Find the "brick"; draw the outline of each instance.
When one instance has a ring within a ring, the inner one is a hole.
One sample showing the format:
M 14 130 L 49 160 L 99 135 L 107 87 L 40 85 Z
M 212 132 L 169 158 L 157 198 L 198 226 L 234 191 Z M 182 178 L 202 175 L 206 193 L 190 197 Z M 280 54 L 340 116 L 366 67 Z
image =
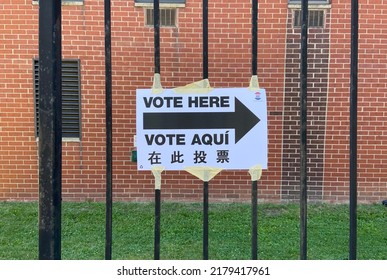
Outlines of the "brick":
M 348 154 L 349 114 L 350 2 L 332 3 L 332 8 L 326 11 L 327 23 L 324 29 L 310 28 L 309 134 L 310 138 L 310 177 L 313 200 L 341 202 L 348 198 Z M 32 75 L 32 59 L 38 55 L 38 6 L 25 1 L 12 2 L 5 0 L 0 11 L 0 56 L 3 62 L 0 69 L 1 116 L 0 139 L 0 200 L 14 199 L 37 200 L 37 143 L 35 139 Z M 299 29 L 292 30 L 290 12 L 285 1 L 259 1 L 258 68 L 260 83 L 267 89 L 269 104 L 269 170 L 265 171 L 261 183 L 260 197 L 266 201 L 279 201 L 285 198 L 292 200 L 298 195 L 298 179 L 297 165 L 299 154 L 298 140 L 299 44 Z M 103 1 L 89 1 L 83 6 L 63 6 L 63 57 L 81 59 L 82 94 L 82 140 L 75 143 L 67 142 L 63 145 L 64 166 L 63 189 L 65 200 L 83 201 L 103 201 L 105 180 L 104 83 L 104 56 Z M 135 132 L 135 88 L 151 88 L 153 71 L 153 28 L 144 26 L 144 9 L 135 7 L 133 1 L 116 1 L 112 6 L 114 129 L 114 200 L 148 201 L 153 199 L 153 175 L 136 171 L 136 165 L 130 162 L 130 152 L 133 148 L 133 136 Z M 387 11 L 379 0 L 369 4 L 361 3 L 359 67 L 359 169 L 362 173 L 361 182 L 360 201 L 376 201 L 386 195 L 384 160 L 377 157 L 383 153 L 386 133 L 384 117 L 386 79 L 385 34 L 387 22 L 383 16 Z M 251 28 L 250 1 L 210 3 L 209 39 L 210 81 L 213 86 L 246 87 L 251 74 Z M 161 61 L 163 86 L 172 87 L 184 85 L 201 79 L 201 1 L 188 1 L 178 14 L 178 28 L 161 28 Z M 218 201 L 249 201 L 249 177 L 247 172 L 227 171 L 214 178 L 212 199 Z M 166 200 L 201 201 L 201 182 L 182 172 L 168 172 L 163 182 Z M 14 169 L 21 175 L 15 177 Z

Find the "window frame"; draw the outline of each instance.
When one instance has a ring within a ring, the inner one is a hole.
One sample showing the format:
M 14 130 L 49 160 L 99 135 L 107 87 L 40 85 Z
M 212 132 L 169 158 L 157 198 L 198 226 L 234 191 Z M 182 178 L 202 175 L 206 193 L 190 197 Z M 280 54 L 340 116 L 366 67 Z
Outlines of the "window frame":
M 81 95 L 81 63 L 80 59 L 62 59 L 62 139 L 68 141 L 78 141 L 81 139 L 82 131 Z M 35 130 L 35 137 L 39 140 L 39 65 L 39 58 L 34 58 L 32 62 L 33 70 L 33 88 L 34 108 Z M 66 70 L 71 71 L 69 76 L 66 71 Z M 66 106 L 64 102 L 69 101 Z M 76 72 L 73 70 L 76 65 Z M 73 79 L 75 75 L 77 79 Z M 64 123 L 67 119 L 68 123 Z M 74 98 L 75 93 L 76 97 Z
M 160 27 L 167 28 L 175 28 L 178 26 L 177 22 L 178 16 L 178 12 L 177 8 L 160 8 L 160 18 L 159 16 L 160 23 Z M 144 7 L 145 19 L 145 26 L 149 27 L 153 27 L 154 26 L 153 19 L 153 7 L 146 7 L 145 9 Z M 172 18 L 173 16 L 173 24 L 166 24 L 162 21 L 167 19 L 167 14 L 164 14 L 170 11 L 171 21 L 172 23 Z M 150 23 L 148 20 L 149 18 L 151 21 Z M 172 11 L 174 13 L 172 16 Z M 150 13 L 150 15 L 147 14 Z
M 84 5 L 84 0 L 61 0 L 62 6 L 65 5 Z M 32 4 L 35 5 L 39 5 L 39 0 L 32 0 Z
M 311 9 L 315 10 L 318 9 L 330 9 L 331 7 L 331 0 L 309 0 L 308 4 L 308 8 Z M 291 9 L 301 9 L 301 0 L 288 0 L 288 8 Z
M 325 19 L 326 15 L 324 9 L 309 9 L 308 12 L 308 27 L 311 28 L 324 28 L 325 26 Z M 292 13 L 293 13 L 293 15 L 292 24 L 293 28 L 300 28 L 301 26 L 301 10 L 299 9 L 294 9 Z
M 308 3 L 310 5 L 326 4 L 330 4 L 330 0 L 309 0 Z M 301 4 L 301 0 L 288 0 L 288 3 L 291 4 Z
M 160 6 L 160 8 L 181 8 L 186 6 L 186 0 L 160 0 L 159 4 Z M 144 7 L 149 8 L 153 7 L 153 0 L 134 0 L 135 7 Z

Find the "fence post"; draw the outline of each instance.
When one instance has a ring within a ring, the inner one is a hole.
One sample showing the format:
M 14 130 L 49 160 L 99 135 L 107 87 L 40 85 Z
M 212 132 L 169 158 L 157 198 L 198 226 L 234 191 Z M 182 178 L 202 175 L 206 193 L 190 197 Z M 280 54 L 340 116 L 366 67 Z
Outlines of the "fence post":
M 258 191 L 258 181 L 260 178 L 262 174 L 262 167 L 259 165 L 258 165 L 251 167 L 249 170 L 249 174 L 251 175 L 252 187 L 251 202 L 252 206 L 251 207 L 252 228 L 251 251 L 251 256 L 252 260 L 257 260 L 258 258 L 258 213 L 257 209 Z
M 186 167 L 185 170 L 196 177 L 203 181 L 203 260 L 208 260 L 208 216 L 209 202 L 208 195 L 209 181 L 217 175 L 223 168 L 210 167 L 202 166 L 204 167 L 198 166 L 193 167 Z
M 152 174 L 154 175 L 155 181 L 155 209 L 154 214 L 155 212 L 154 233 L 154 260 L 159 260 L 160 258 L 160 235 L 161 213 L 161 174 L 164 170 L 164 166 L 153 166 L 152 169 Z
M 202 17 L 203 25 L 203 79 L 208 79 L 208 0 L 203 0 L 202 5 L 203 13 Z
M 208 213 L 209 207 L 209 200 L 208 198 L 209 194 L 208 190 L 209 186 L 209 182 L 204 180 L 203 185 L 203 260 L 208 260 L 209 257 L 208 252 L 208 244 L 209 236 L 208 238 L 209 225 L 208 227 L 209 219 L 208 220 L 209 211 Z
M 62 83 L 61 73 L 62 71 L 61 44 L 61 0 L 56 0 L 52 1 L 40 1 L 39 10 L 39 259 L 61 259 L 61 214 L 62 186 L 61 182 L 62 176 Z
M 105 90 L 106 122 L 106 225 L 105 232 L 106 230 L 105 251 L 105 259 L 110 260 L 112 259 L 112 187 L 112 74 L 111 51 L 111 0 L 104 0 L 105 28 Z
M 258 29 L 258 0 L 252 0 L 252 74 L 253 76 L 257 75 L 257 61 L 258 43 L 258 35 L 257 37 Z
M 301 29 L 301 56 L 300 83 L 301 87 L 300 94 L 300 259 L 307 260 L 307 72 L 307 61 L 308 57 L 307 53 L 308 49 L 308 0 L 301 0 L 301 7 L 302 18 Z
M 159 0 L 154 0 L 153 3 L 153 11 L 154 31 L 154 61 L 154 68 L 155 66 L 154 73 L 156 74 L 160 74 L 160 23 L 160 19 L 159 21 L 160 15 L 160 9 Z
M 159 260 L 160 258 L 160 231 L 161 211 L 161 190 L 159 189 L 155 189 L 155 223 L 154 228 L 155 226 L 154 235 L 154 260 Z
M 358 0 L 352 0 L 351 5 L 351 53 L 350 86 L 350 224 L 349 259 L 354 260 L 357 258 L 357 183 L 357 92 L 358 58 Z
M 203 14 L 202 18 L 203 22 L 203 80 L 208 79 L 208 0 L 203 0 L 202 4 Z M 203 260 L 208 260 L 208 207 L 209 209 L 208 200 L 208 194 L 209 182 L 206 180 L 204 180 L 203 185 Z

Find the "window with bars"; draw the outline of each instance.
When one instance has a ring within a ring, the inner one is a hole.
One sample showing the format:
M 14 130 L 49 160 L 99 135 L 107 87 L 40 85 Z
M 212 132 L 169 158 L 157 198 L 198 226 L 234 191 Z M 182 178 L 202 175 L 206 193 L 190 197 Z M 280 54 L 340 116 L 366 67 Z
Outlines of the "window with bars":
M 174 27 L 177 26 L 176 19 L 177 10 L 174 8 L 170 8 L 166 9 L 160 9 L 160 26 Z M 154 24 L 154 10 L 149 8 L 145 9 L 145 24 L 149 26 L 153 26 Z
M 186 0 L 160 0 L 159 2 L 161 5 L 164 4 L 185 4 Z M 135 3 L 152 4 L 153 4 L 154 1 L 152 0 L 135 0 Z
M 312 4 L 316 5 L 321 4 L 329 4 L 330 2 L 330 0 L 309 0 L 308 3 L 308 4 Z M 301 2 L 301 0 L 288 0 L 288 3 L 291 4 L 300 4 Z
M 324 27 L 324 10 L 309 10 L 308 13 L 308 26 L 311 27 L 315 28 L 317 27 L 321 28 Z M 301 25 L 301 16 L 302 18 L 301 11 L 299 10 L 294 10 L 293 25 L 295 27 L 300 27 Z
M 81 118 L 80 109 L 80 60 L 73 60 L 67 59 L 62 61 L 62 138 L 80 138 L 80 122 Z M 39 137 L 39 64 L 38 59 L 34 59 L 34 69 L 33 73 L 34 77 L 34 88 L 35 110 L 35 114 L 36 136 Z

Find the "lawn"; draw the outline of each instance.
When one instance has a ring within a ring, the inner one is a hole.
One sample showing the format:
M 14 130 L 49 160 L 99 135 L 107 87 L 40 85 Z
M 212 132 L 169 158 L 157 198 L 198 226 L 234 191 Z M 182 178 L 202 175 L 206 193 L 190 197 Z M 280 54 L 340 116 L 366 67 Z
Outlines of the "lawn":
M 105 207 L 103 203 L 71 203 L 65 202 L 62 206 L 62 259 L 103 259 L 105 239 Z M 202 259 L 202 206 L 198 203 L 163 203 L 161 218 L 161 259 Z M 250 258 L 251 235 L 250 204 L 210 204 L 209 225 L 209 259 L 236 259 L 241 260 Z M 259 230 L 258 235 L 258 259 L 283 260 L 299 259 L 299 204 L 259 204 L 258 217 Z M 113 207 L 113 259 L 153 259 L 153 249 L 154 204 L 150 203 L 115 203 Z M 308 258 L 320 260 L 348 259 L 349 210 L 347 205 L 309 204 L 308 209 Z M 0 202 L 0 259 L 38 259 L 38 203 Z M 358 258 L 368 260 L 387 260 L 387 207 L 380 205 L 358 205 Z

